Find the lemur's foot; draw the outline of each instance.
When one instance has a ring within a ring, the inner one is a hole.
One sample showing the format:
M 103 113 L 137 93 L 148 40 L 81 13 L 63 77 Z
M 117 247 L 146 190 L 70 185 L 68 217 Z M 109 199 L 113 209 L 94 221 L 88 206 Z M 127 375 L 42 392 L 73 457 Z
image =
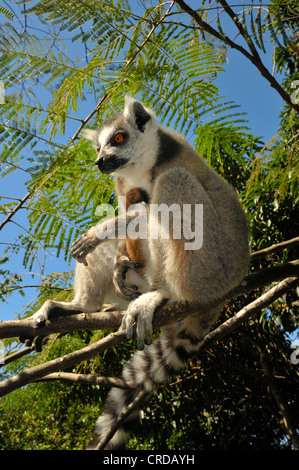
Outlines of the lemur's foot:
M 31 318 L 33 321 L 34 328 L 40 328 L 44 326 L 49 319 L 49 315 L 48 311 L 44 310 L 43 311 L 43 307 L 31 316 Z
M 126 281 L 126 274 L 129 269 L 133 269 L 134 270 L 139 267 L 139 264 L 131 261 L 128 258 L 123 260 L 118 264 L 115 267 L 113 278 L 113 282 L 117 295 L 126 300 L 130 301 L 134 300 L 142 294 L 138 291 L 138 287 L 134 284 L 130 283 Z
M 148 345 L 152 343 L 152 325 L 154 313 L 158 307 L 164 304 L 166 300 L 159 291 L 152 291 L 141 295 L 138 299 L 136 299 L 130 303 L 121 323 L 120 330 L 126 330 L 127 339 L 131 339 L 133 336 L 135 323 L 136 323 L 137 343 L 137 349 L 144 349 L 145 344 Z

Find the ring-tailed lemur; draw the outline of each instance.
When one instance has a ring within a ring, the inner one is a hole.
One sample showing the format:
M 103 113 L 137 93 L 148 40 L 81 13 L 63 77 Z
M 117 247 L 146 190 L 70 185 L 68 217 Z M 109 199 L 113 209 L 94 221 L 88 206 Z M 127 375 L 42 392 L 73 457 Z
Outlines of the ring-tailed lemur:
M 129 303 L 120 329 L 125 329 L 128 337 L 132 337 L 135 320 L 137 325 L 137 346 L 139 350 L 124 367 L 122 376 L 150 394 L 157 385 L 167 382 L 185 366 L 190 356 L 196 352 L 202 340 L 217 317 L 222 307 L 210 309 L 209 313 L 192 315 L 164 329 L 157 341 L 151 344 L 152 320 L 155 311 L 162 303 L 182 300 L 207 304 L 212 300 L 221 299 L 244 278 L 247 272 L 249 262 L 248 231 L 245 217 L 235 193 L 224 180 L 211 169 L 182 136 L 160 126 L 153 112 L 134 99 L 127 98 L 123 112 L 105 123 L 99 131 L 89 131 L 88 136 L 93 140 L 98 152 L 97 164 L 101 172 L 114 174 L 117 194 L 124 195 L 136 187 L 146 195 L 146 223 L 149 228 L 158 223 L 160 232 L 158 237 L 150 237 L 138 240 L 138 246 L 144 261 L 143 274 L 145 280 L 132 269 L 128 269 L 128 274 L 135 276 L 133 282 L 143 294 Z M 34 316 L 37 325 L 44 322 L 53 308 L 61 311 L 96 311 L 100 309 L 106 293 L 115 291 L 113 283 L 114 260 L 119 240 L 135 217 L 137 213 L 129 213 L 107 221 L 90 229 L 72 245 L 72 254 L 77 261 L 74 300 L 69 303 L 46 303 Z M 195 209 L 197 205 L 203 205 L 203 216 L 201 220 L 202 242 L 196 249 L 186 249 L 186 242 L 191 241 L 185 234 L 183 221 L 179 227 L 181 236 L 174 236 L 175 218 L 168 222 L 168 237 L 160 236 L 164 228 L 151 213 L 151 207 L 181 208 L 190 207 L 189 220 L 192 234 L 198 222 Z M 97 440 L 102 438 L 125 407 L 138 393 L 114 388 L 110 391 L 101 417 L 96 421 Z M 121 426 L 110 441 L 108 448 L 113 449 L 126 444 L 133 421 L 138 420 L 139 413 L 135 411 Z M 134 267 L 127 256 L 127 268 Z

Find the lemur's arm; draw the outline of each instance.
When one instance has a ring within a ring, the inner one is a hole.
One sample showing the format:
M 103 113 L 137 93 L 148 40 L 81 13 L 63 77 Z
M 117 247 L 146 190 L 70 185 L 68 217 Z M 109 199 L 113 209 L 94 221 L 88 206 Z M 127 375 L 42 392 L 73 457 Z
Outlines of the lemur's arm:
M 128 212 L 115 218 L 109 219 L 91 228 L 72 244 L 71 253 L 74 258 L 79 262 L 87 265 L 86 256 L 95 250 L 97 246 L 104 242 L 111 240 L 125 240 L 127 236 L 127 229 L 130 223 L 137 217 L 141 218 L 147 216 L 146 204 L 143 202 L 138 204 L 134 207 Z M 140 211 L 143 207 L 144 211 Z
M 111 240 L 115 240 L 125 238 L 129 222 L 133 220 L 136 215 L 130 215 L 124 214 L 113 219 L 109 219 L 91 228 L 74 242 L 72 243 L 71 254 L 77 261 L 86 265 L 88 264 L 86 260 L 87 255 L 95 250 L 97 246 L 104 242 Z
M 126 274 L 129 269 L 137 270 L 144 267 L 144 261 L 140 247 L 139 240 L 127 240 L 122 243 L 120 243 L 114 261 L 114 268 L 113 281 L 116 292 L 119 296 L 127 300 L 131 301 L 139 297 L 140 293 L 137 286 L 126 281 Z M 72 255 L 80 262 L 87 265 L 86 257 L 88 253 L 92 252 L 102 240 L 98 238 L 100 234 L 104 234 L 105 230 L 108 238 L 114 229 L 116 235 L 117 229 L 115 221 L 119 222 L 123 225 L 125 222 L 120 217 L 108 222 L 105 227 L 104 223 L 101 231 L 100 225 L 91 229 L 73 244 L 71 251 Z M 134 188 L 126 193 L 126 212 L 135 204 L 143 202 L 148 203 L 149 198 L 146 192 L 139 188 Z

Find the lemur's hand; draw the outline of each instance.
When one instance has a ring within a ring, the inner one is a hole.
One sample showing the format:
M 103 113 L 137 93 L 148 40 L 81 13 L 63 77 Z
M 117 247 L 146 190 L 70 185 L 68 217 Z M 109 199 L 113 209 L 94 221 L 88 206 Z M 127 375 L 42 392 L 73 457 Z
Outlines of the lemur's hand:
M 94 250 L 100 242 L 99 238 L 96 235 L 96 231 L 94 227 L 90 229 L 78 239 L 72 243 L 71 254 L 78 262 L 82 263 L 87 266 L 86 256 Z
M 130 303 L 122 320 L 120 330 L 125 331 L 128 339 L 133 338 L 135 324 L 136 324 L 137 344 L 137 349 L 143 350 L 145 345 L 149 345 L 152 341 L 152 323 L 154 314 L 157 308 L 163 305 L 167 300 L 160 291 L 151 291 L 141 295 L 138 299 L 136 299 Z
M 126 281 L 126 274 L 129 269 L 133 269 L 134 270 L 139 267 L 139 264 L 131 261 L 127 257 L 123 257 L 115 264 L 113 278 L 113 282 L 117 295 L 126 300 L 132 301 L 142 294 L 138 291 L 138 287 L 135 285 Z

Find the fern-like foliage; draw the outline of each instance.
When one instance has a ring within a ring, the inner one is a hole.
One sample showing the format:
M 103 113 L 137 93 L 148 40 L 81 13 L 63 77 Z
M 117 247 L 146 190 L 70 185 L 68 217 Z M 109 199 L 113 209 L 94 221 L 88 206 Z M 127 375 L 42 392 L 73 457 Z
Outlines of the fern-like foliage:
M 2 6 L 0 6 L 0 13 L 4 14 L 6 18 L 12 20 L 14 18 L 14 14 L 9 10 L 6 8 Z
M 231 4 L 230 2 L 218 0 L 215 8 L 215 2 L 212 0 L 204 0 L 201 6 L 197 11 L 204 20 L 214 19 L 215 27 L 221 37 L 225 38 L 227 26 L 223 23 L 227 21 L 227 15 L 239 26 L 243 36 L 249 39 L 255 47 L 266 53 L 266 44 L 269 33 L 272 40 L 276 45 L 284 43 L 288 41 L 288 34 L 286 28 L 286 22 L 296 24 L 298 20 L 298 4 L 297 0 L 291 0 L 287 2 L 279 0 L 273 0 L 267 2 L 252 0 L 238 4 Z
M 103 202 L 116 202 L 111 179 L 94 171 L 95 152 L 77 131 L 85 126 L 95 127 L 122 109 L 125 94 L 135 95 L 155 110 L 162 123 L 179 131 L 195 142 L 199 151 L 211 163 L 217 163 L 211 156 L 216 154 L 219 164 L 223 166 L 224 148 L 228 146 L 231 135 L 238 133 L 246 140 L 248 134 L 245 121 L 235 104 L 220 95 L 214 79 L 223 71 L 223 55 L 212 41 L 203 40 L 198 28 L 184 22 L 176 5 L 158 1 L 155 7 L 141 8 L 126 0 L 87 0 L 83 2 L 59 0 L 40 0 L 31 7 L 29 1 L 26 13 L 26 27 L 22 30 L 15 25 L 8 24 L 0 26 L 0 73 L 6 89 L 5 104 L 0 107 L 0 176 L 4 177 L 20 168 L 28 174 L 27 189 L 31 196 L 23 207 L 27 212 L 28 229 L 18 237 L 18 246 L 23 246 L 25 267 L 32 269 L 38 254 L 46 248 L 69 260 L 69 247 L 78 234 L 97 221 L 96 207 Z M 10 200 L 0 206 L 4 217 L 13 206 Z M 253 24 L 257 33 L 260 19 Z

